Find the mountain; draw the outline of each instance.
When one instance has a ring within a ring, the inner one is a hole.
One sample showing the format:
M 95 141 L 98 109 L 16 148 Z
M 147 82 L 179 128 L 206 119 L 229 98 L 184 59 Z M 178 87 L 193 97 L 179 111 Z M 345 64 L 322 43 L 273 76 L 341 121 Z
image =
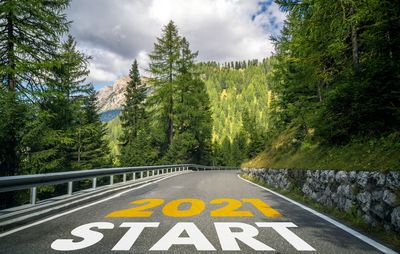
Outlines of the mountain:
M 106 122 L 111 120 L 117 116 L 118 116 L 125 101 L 125 92 L 127 84 L 130 80 L 129 76 L 125 76 L 115 81 L 113 85 L 105 87 L 97 91 L 97 107 L 101 115 L 101 119 Z M 148 78 L 144 77 L 141 77 L 142 84 L 146 86 L 148 82 Z
M 110 110 L 117 109 L 121 108 L 125 101 L 125 97 L 124 94 L 126 89 L 127 83 L 128 83 L 130 79 L 127 75 L 115 81 L 113 85 L 109 86 L 107 86 L 97 91 L 97 106 L 100 113 L 105 112 Z

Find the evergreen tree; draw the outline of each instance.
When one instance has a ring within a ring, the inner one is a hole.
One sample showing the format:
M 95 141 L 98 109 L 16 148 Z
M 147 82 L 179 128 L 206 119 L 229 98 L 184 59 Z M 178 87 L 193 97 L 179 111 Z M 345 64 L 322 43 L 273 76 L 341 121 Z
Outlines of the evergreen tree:
M 231 148 L 231 143 L 228 138 L 225 138 L 222 142 L 221 146 L 221 150 L 223 165 L 228 166 L 234 166 L 234 160 Z
M 189 74 L 184 74 L 178 78 L 175 93 L 175 126 L 176 134 L 173 139 L 173 145 L 167 153 L 168 161 L 175 158 L 169 154 L 176 154 L 175 150 L 179 149 L 181 156 L 176 158 L 181 161 L 197 163 L 210 163 L 211 157 L 211 133 L 212 123 L 209 98 L 203 81 L 195 79 Z
M 171 21 L 162 29 L 162 36 L 158 38 L 156 43 L 154 43 L 154 50 L 149 56 L 150 60 L 149 71 L 154 77 L 153 82 L 154 86 L 158 89 L 154 92 L 158 95 L 152 98 L 158 99 L 154 103 L 159 104 L 161 108 L 160 113 L 160 117 L 162 122 L 166 121 L 166 134 L 167 146 L 172 143 L 174 129 L 173 128 L 173 82 L 179 73 L 179 68 L 182 68 L 182 63 L 179 63 L 179 61 L 181 50 L 182 40 L 178 34 L 177 28 L 173 21 Z
M 105 139 L 106 131 L 105 125 L 100 120 L 99 114 L 96 105 L 97 99 L 95 90 L 91 86 L 83 99 L 84 101 L 78 116 L 78 125 L 75 129 L 74 140 L 74 148 L 72 169 L 91 169 L 111 166 L 110 150 Z
M 35 91 L 45 89 L 44 81 L 50 67 L 56 65 L 55 57 L 59 44 L 59 37 L 67 31 L 68 22 L 63 12 L 69 4 L 69 0 L 45 1 L 36 0 L 32 1 L 21 1 L 5 0 L 0 2 L 0 26 L 1 30 L 0 37 L 0 82 L 2 83 L 1 96 L 4 100 L 1 107 L 8 117 L 1 126 L 0 133 L 7 133 L 1 137 L 0 144 L 2 148 L 0 156 L 0 175 L 13 175 L 18 170 L 22 146 L 21 142 L 27 117 L 23 111 L 27 101 L 31 102 L 36 100 Z
M 400 5 L 398 1 L 333 1 L 324 0 L 309 2 L 276 0 L 288 14 L 288 21 L 283 28 L 281 36 L 275 39 L 278 62 L 275 66 L 273 88 L 276 93 L 279 125 L 284 129 L 296 127 L 301 139 L 312 133 L 322 142 L 328 144 L 344 144 L 355 138 L 377 136 L 399 130 L 400 122 L 399 106 L 400 102 L 398 94 L 400 90 L 399 73 L 399 29 Z
M 79 128 L 86 123 L 91 122 L 81 120 L 81 112 L 86 99 L 85 96 L 90 96 L 89 92 L 93 93 L 89 85 L 83 84 L 89 72 L 87 68 L 88 57 L 76 50 L 76 44 L 73 38 L 69 36 L 56 56 L 56 60 L 59 64 L 51 67 L 46 82 L 47 89 L 37 93 L 39 101 L 36 105 L 36 117 L 29 122 L 28 129 L 29 130 L 23 138 L 23 145 L 28 148 L 23 155 L 22 165 L 21 170 L 27 173 L 40 173 L 73 170 L 75 161 L 79 160 L 79 156 L 76 156 L 77 151 L 76 140 L 75 136 Z M 94 117 L 98 117 L 97 113 L 93 112 Z
M 154 76 L 153 83 L 155 86 L 155 91 L 149 99 L 150 103 L 153 105 L 151 109 L 152 116 L 158 119 L 160 129 L 165 130 L 166 142 L 161 147 L 162 163 L 189 162 L 205 162 L 209 163 L 211 158 L 211 115 L 208 96 L 203 82 L 194 76 L 194 61 L 199 53 L 191 51 L 189 43 L 186 39 L 179 36 L 177 29 L 172 20 L 168 25 L 164 27 L 162 37 L 157 39 L 157 43 L 155 43 L 154 50 L 150 55 L 151 62 L 149 70 Z
M 130 81 L 128 82 L 125 94 L 125 104 L 124 104 L 121 116 L 121 123 L 123 130 L 123 134 L 120 140 L 121 150 L 121 163 L 125 166 L 133 166 L 144 165 L 149 162 L 146 158 L 149 152 L 149 145 L 146 128 L 148 128 L 147 124 L 147 119 L 145 110 L 146 88 L 141 82 L 137 61 L 135 59 L 129 72 Z
M 250 158 L 255 156 L 264 149 L 264 144 L 265 142 L 263 134 L 262 136 L 262 131 L 257 123 L 256 118 L 247 111 L 244 111 L 242 115 L 244 132 L 246 133 L 248 138 L 248 142 L 249 142 L 247 147 L 248 157 Z
M 193 70 L 195 59 L 198 55 L 198 51 L 193 53 L 190 49 L 190 45 L 188 41 L 187 41 L 185 37 L 183 37 L 181 41 L 181 45 L 180 54 L 178 62 L 179 68 L 179 74 L 184 74 L 189 73 Z

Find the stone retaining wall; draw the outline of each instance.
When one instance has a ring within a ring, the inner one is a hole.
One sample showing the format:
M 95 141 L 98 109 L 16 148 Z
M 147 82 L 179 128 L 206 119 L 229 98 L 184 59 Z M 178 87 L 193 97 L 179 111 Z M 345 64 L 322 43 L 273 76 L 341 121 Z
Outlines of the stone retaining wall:
M 263 181 L 268 185 L 278 189 L 287 190 L 298 189 L 305 195 L 311 198 L 317 202 L 328 207 L 335 207 L 344 212 L 354 214 L 370 225 L 400 232 L 400 172 L 394 172 L 383 173 L 379 172 L 355 171 L 313 170 L 269 169 L 243 169 L 242 173 Z

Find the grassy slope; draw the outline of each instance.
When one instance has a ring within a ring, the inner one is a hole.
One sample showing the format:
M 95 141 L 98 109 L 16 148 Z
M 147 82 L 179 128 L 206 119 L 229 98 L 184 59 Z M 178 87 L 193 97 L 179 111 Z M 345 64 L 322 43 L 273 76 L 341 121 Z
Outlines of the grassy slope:
M 285 140 L 285 138 L 279 138 L 263 152 L 254 158 L 242 164 L 243 167 L 254 168 L 285 168 L 308 169 L 325 169 L 348 170 L 378 170 L 383 171 L 396 170 L 400 170 L 400 133 L 396 133 L 387 137 L 379 139 L 371 140 L 367 142 L 355 141 L 345 146 L 332 146 L 328 147 L 317 144 L 307 143 L 297 144 L 296 149 L 291 146 L 287 146 L 279 145 L 279 139 Z

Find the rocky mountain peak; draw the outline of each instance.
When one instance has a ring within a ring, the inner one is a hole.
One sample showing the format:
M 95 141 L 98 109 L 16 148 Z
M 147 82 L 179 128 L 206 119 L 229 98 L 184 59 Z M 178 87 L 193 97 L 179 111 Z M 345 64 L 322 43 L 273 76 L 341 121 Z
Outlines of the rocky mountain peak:
M 125 102 L 125 92 L 127 84 L 130 80 L 129 76 L 125 76 L 115 81 L 113 85 L 105 87 L 97 91 L 97 106 L 100 113 L 112 110 L 121 108 Z M 142 84 L 146 84 L 148 80 L 144 77 L 141 77 Z

